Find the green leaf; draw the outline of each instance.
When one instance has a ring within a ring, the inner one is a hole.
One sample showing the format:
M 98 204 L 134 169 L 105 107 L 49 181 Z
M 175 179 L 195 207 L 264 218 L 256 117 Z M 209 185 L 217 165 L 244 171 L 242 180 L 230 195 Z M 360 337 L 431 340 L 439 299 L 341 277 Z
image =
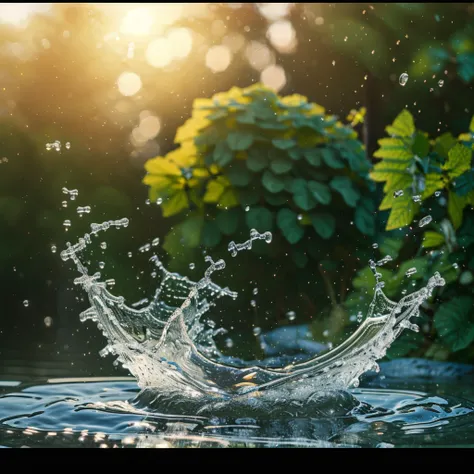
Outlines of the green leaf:
M 247 169 L 242 166 L 237 166 L 239 165 L 234 164 L 226 170 L 226 173 L 225 173 L 232 185 L 239 187 L 244 187 L 248 185 L 250 181 L 250 175 Z
M 225 235 L 232 235 L 237 229 L 239 222 L 239 210 L 235 209 L 228 210 L 222 211 L 218 213 L 216 219 L 216 223 L 220 231 Z
M 183 240 L 184 245 L 191 248 L 195 248 L 199 246 L 201 238 L 201 233 L 204 223 L 204 218 L 201 216 L 193 216 L 183 221 L 179 226 L 179 231 Z
M 331 202 L 331 193 L 329 188 L 326 184 L 314 181 L 309 181 L 307 184 L 309 190 L 314 198 L 321 204 L 326 205 Z
M 309 164 L 315 167 L 319 167 L 321 165 L 322 159 L 321 153 L 316 149 L 310 149 L 304 151 L 304 156 Z
M 213 159 L 219 166 L 224 167 L 232 161 L 234 155 L 227 145 L 225 141 L 219 141 L 215 147 L 213 153 Z
M 412 148 L 413 153 L 420 158 L 426 157 L 428 154 L 430 149 L 430 145 L 429 140 L 426 135 L 421 132 L 417 131 L 415 134 L 413 143 Z
M 352 207 L 355 207 L 360 196 L 359 191 L 354 188 L 352 183 L 349 177 L 345 176 L 339 176 L 332 179 L 330 183 L 330 187 L 341 194 L 346 204 Z
M 391 212 L 387 223 L 386 230 L 392 230 L 404 227 L 412 223 L 414 217 L 419 209 L 419 204 L 413 201 L 410 195 L 406 194 L 397 198 L 394 202 L 392 206 Z
M 266 202 L 274 206 L 280 206 L 288 203 L 288 195 L 281 193 L 283 194 L 275 194 L 265 193 L 264 195 Z
M 405 108 L 395 119 L 391 126 L 387 126 L 385 130 L 389 135 L 401 137 L 411 137 L 415 132 L 415 126 L 413 117 L 410 112 Z
M 259 231 L 259 232 L 263 232 L 272 230 L 273 224 L 273 213 L 269 210 L 263 207 L 256 207 L 250 209 L 245 215 L 247 226 L 251 229 L 255 229 Z
M 281 231 L 283 235 L 290 244 L 294 244 L 301 240 L 304 234 L 304 228 L 299 225 L 296 213 L 287 208 L 283 208 L 278 211 L 277 218 L 277 224 Z
M 467 196 L 470 192 L 474 190 L 474 170 L 469 170 L 458 177 L 455 182 L 454 188 L 456 192 L 459 196 Z
M 252 111 L 244 111 L 246 112 L 239 114 L 236 118 L 237 123 L 248 124 L 252 125 L 255 124 L 255 118 L 251 112 Z
M 456 144 L 453 148 L 449 150 L 448 155 L 448 161 L 443 165 L 443 169 L 448 172 L 449 177 L 453 179 L 459 176 L 470 169 L 471 165 L 472 151 L 466 147 L 460 144 Z
M 281 192 L 285 188 L 285 184 L 284 180 L 279 177 L 275 176 L 270 170 L 266 170 L 262 177 L 262 184 L 268 191 L 272 193 L 276 193 Z
M 273 138 L 272 143 L 275 147 L 276 148 L 283 150 L 288 150 L 286 149 L 293 148 L 296 144 L 295 140 L 288 139 L 274 139 Z
M 466 197 L 458 196 L 454 191 L 449 191 L 448 198 L 448 214 L 455 229 L 459 228 L 462 223 L 463 210 L 467 203 Z
M 458 74 L 461 79 L 466 83 L 471 82 L 474 78 L 474 53 L 465 53 L 457 55 L 458 70 Z
M 305 251 L 299 248 L 292 247 L 291 253 L 293 261 L 297 267 L 301 269 L 306 267 L 307 264 L 309 259 Z
M 447 132 L 436 138 L 434 146 L 434 151 L 440 156 L 447 160 L 449 151 L 452 147 L 456 145 L 457 141 L 450 132 Z
M 355 213 L 355 217 L 354 221 L 356 226 L 364 235 L 373 236 L 375 233 L 375 205 L 373 201 L 369 198 L 365 197 L 360 200 L 356 208 Z
M 187 193 L 183 190 L 180 190 L 174 194 L 167 199 L 164 200 L 161 206 L 162 211 L 164 217 L 169 217 L 173 215 L 177 214 L 183 210 L 188 208 L 189 204 Z
M 403 161 L 410 160 L 414 156 L 413 152 L 410 148 L 410 143 L 407 143 L 407 140 L 402 138 L 383 138 L 378 141 L 380 148 L 374 152 L 373 156 L 379 158 L 395 159 Z
M 426 248 L 430 248 L 437 247 L 445 243 L 445 238 L 443 234 L 432 231 L 427 231 L 424 235 L 422 243 L 422 247 Z
M 244 188 L 246 189 L 240 189 L 238 190 L 240 202 L 243 207 L 250 206 L 251 206 L 259 202 L 260 198 L 260 193 L 254 189 Z
M 202 245 L 210 248 L 214 247 L 219 244 L 222 238 L 222 235 L 215 221 L 206 221 L 204 224 L 201 237 L 201 241 Z
M 344 164 L 342 160 L 339 159 L 336 155 L 333 150 L 326 148 L 321 148 L 321 154 L 323 159 L 327 166 L 334 169 L 340 169 L 344 168 Z
M 474 340 L 474 324 L 473 315 L 474 299 L 469 296 L 458 296 L 445 303 L 441 304 L 436 312 L 434 320 L 435 326 L 441 338 L 451 349 L 454 352 L 461 350 L 469 346 Z
M 383 255 L 390 255 L 394 261 L 398 256 L 400 251 L 403 245 L 403 240 L 398 237 L 384 237 L 382 241 L 379 246 L 380 252 Z
M 270 167 L 274 173 L 278 174 L 282 174 L 286 173 L 291 170 L 293 165 L 292 162 L 282 157 L 280 157 L 270 162 Z
M 317 205 L 311 194 L 307 186 L 307 183 L 302 180 L 304 184 L 300 186 L 293 186 L 293 199 L 296 205 L 304 211 L 308 211 L 312 209 Z
M 329 239 L 334 233 L 336 224 L 336 220 L 332 215 L 323 213 L 319 213 L 317 214 L 313 214 L 310 216 L 312 225 L 316 232 L 324 239 Z
M 246 162 L 247 166 L 251 171 L 255 172 L 259 172 L 268 166 L 268 159 L 265 155 L 263 151 L 258 150 L 254 149 L 250 149 L 248 155 Z
M 227 137 L 227 143 L 230 149 L 234 151 L 240 151 L 247 150 L 252 144 L 254 140 L 252 133 L 248 132 L 238 131 L 229 133 Z

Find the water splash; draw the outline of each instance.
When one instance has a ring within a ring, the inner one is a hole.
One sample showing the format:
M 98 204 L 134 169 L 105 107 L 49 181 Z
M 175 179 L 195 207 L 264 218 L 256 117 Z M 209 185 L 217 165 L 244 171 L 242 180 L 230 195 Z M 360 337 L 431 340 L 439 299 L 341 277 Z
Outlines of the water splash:
M 166 269 L 156 254 L 149 258 L 161 278 L 153 299 L 139 309 L 125 303 L 124 298 L 110 293 L 107 282 L 100 282 L 100 273 L 90 274 L 78 257 L 91 242 L 91 236 L 115 227 L 126 227 L 130 221 L 124 219 L 91 224 L 91 231 L 61 252 L 62 261 L 72 260 L 81 274 L 74 282 L 87 292 L 90 305 L 80 316 L 81 321 L 93 320 L 109 342 L 100 353 L 103 357 L 109 354 L 116 356 L 116 364 L 120 363 L 134 375 L 142 391 L 142 400 L 148 406 L 156 404 L 162 412 L 168 407 L 193 406 L 196 414 L 211 413 L 229 406 L 268 410 L 268 406 L 286 408 L 290 400 L 307 406 L 320 401 L 323 393 L 343 391 L 350 387 L 358 386 L 359 376 L 376 366 L 376 361 L 382 358 L 393 341 L 406 329 L 417 331 L 418 327 L 409 320 L 419 315 L 419 307 L 431 294 L 434 288 L 446 284 L 438 273 L 431 277 L 426 287 L 404 297 L 397 303 L 388 299 L 383 292 L 383 282 L 377 268 L 392 260 L 388 255 L 377 262 L 369 261 L 376 280 L 374 296 L 364 320 L 353 335 L 333 350 L 302 363 L 276 368 L 260 366 L 237 367 L 226 365 L 213 338 L 224 331 L 201 321 L 202 316 L 223 297 L 237 298 L 237 293 L 214 283 L 211 279 L 213 274 L 226 268 L 223 259 L 214 262 L 210 256 L 205 257 L 208 266 L 202 279 L 196 282 Z M 230 242 L 229 247 L 232 256 L 243 250 L 251 249 L 253 240 L 264 240 L 268 243 L 273 239 L 270 232 L 260 233 L 252 229 L 248 242 L 240 243 Z

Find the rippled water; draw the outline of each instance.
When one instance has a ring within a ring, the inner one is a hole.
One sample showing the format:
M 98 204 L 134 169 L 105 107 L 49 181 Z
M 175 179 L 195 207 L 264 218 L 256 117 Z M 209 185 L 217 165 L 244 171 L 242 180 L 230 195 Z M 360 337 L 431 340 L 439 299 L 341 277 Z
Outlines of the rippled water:
M 87 447 L 110 448 L 147 447 L 347 447 L 474 447 L 474 369 L 448 365 L 406 360 L 396 363 L 382 364 L 382 373 L 366 375 L 360 388 L 334 394 L 320 401 L 317 407 L 304 408 L 287 405 L 287 410 L 280 412 L 278 416 L 241 416 L 230 411 L 220 416 L 181 416 L 165 415 L 149 409 L 141 397 L 138 385 L 133 378 L 76 379 L 54 380 L 36 385 L 0 386 L 0 445 L 7 447 Z

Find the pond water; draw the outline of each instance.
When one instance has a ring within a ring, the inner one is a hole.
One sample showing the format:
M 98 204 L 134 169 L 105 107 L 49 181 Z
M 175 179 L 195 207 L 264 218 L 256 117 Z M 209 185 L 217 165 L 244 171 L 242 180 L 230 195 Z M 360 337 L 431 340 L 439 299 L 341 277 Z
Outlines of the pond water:
M 289 404 L 287 412 L 277 416 L 236 416 L 230 409 L 225 416 L 197 416 L 193 413 L 177 416 L 150 410 L 140 399 L 138 386 L 134 378 L 52 379 L 39 383 L 2 382 L 0 401 L 0 446 L 5 447 L 170 448 L 179 447 L 368 447 L 389 448 L 412 447 L 474 447 L 474 367 L 443 363 L 436 363 L 413 359 L 405 359 L 382 364 L 380 374 L 369 373 L 364 376 L 360 388 L 329 396 L 321 402 L 319 409 L 296 409 Z

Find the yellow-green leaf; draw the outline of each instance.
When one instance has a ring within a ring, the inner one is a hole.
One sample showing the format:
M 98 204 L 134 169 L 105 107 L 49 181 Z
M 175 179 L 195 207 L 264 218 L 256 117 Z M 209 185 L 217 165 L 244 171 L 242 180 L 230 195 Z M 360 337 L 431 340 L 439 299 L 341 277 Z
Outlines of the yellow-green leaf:
M 415 204 L 410 195 L 406 194 L 406 195 L 398 197 L 393 203 L 391 212 L 387 223 L 386 230 L 392 230 L 400 228 L 408 225 L 411 223 L 419 208 L 419 204 L 416 203 Z
M 427 231 L 424 235 L 422 243 L 423 248 L 430 248 L 437 247 L 445 242 L 445 238 L 443 234 L 437 232 L 431 231 Z
M 237 192 L 232 188 L 228 187 L 225 191 L 219 201 L 218 206 L 219 208 L 228 209 L 236 206 L 239 205 L 239 201 Z
M 467 203 L 466 196 L 459 196 L 454 192 L 450 190 L 448 198 L 448 214 L 451 219 L 453 225 L 455 229 L 459 228 L 462 223 L 463 210 Z
M 148 173 L 155 175 L 163 175 L 180 176 L 181 172 L 178 166 L 173 162 L 163 157 L 157 157 L 147 161 L 145 164 L 145 168 Z
M 163 216 L 168 217 L 177 214 L 188 207 L 189 203 L 186 191 L 182 190 L 172 195 L 167 199 L 163 201 L 161 207 L 163 211 Z
M 405 108 L 395 119 L 391 126 L 387 126 L 385 130 L 388 134 L 400 137 L 411 137 L 415 132 L 415 126 L 413 117 L 410 112 Z
M 217 203 L 224 192 L 225 188 L 221 180 L 217 179 L 218 180 L 213 180 L 209 181 L 208 186 L 207 184 L 206 192 L 203 198 L 204 202 L 209 203 Z
M 443 165 L 443 169 L 447 171 L 450 178 L 453 179 L 459 176 L 470 169 L 471 165 L 472 151 L 466 147 L 460 144 L 456 144 L 448 153 L 448 161 Z
M 425 189 L 422 195 L 422 199 L 426 199 L 434 194 L 435 192 L 444 188 L 444 184 L 443 179 L 441 174 L 434 173 L 430 173 L 425 176 Z

